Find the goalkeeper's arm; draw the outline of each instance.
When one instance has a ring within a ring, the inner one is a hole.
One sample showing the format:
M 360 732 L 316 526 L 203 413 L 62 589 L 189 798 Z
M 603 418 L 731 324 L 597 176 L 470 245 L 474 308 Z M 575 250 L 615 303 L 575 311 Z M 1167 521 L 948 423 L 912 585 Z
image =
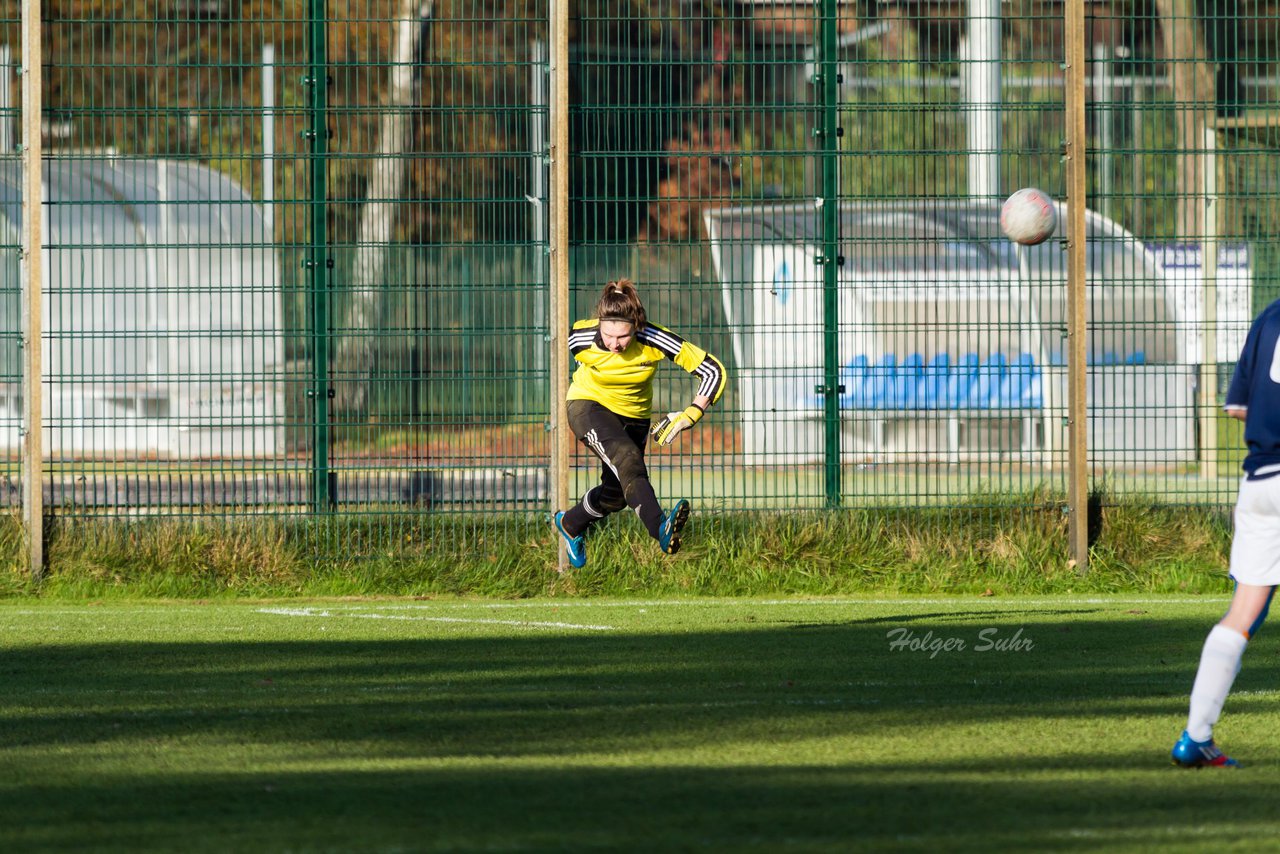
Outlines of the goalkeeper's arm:
M 690 405 L 680 412 L 671 412 L 652 426 L 651 433 L 658 445 L 670 445 L 680 433 L 696 424 L 702 417 L 707 409 L 721 397 L 725 386 L 725 374 L 722 364 L 713 356 L 690 346 L 686 343 L 674 361 L 686 370 L 698 377 L 700 381 L 699 387 Z
M 669 412 L 659 421 L 652 426 L 651 433 L 658 444 L 663 446 L 670 445 L 680 433 L 691 427 L 701 419 L 711 401 L 705 396 L 699 394 L 687 408 L 680 412 Z

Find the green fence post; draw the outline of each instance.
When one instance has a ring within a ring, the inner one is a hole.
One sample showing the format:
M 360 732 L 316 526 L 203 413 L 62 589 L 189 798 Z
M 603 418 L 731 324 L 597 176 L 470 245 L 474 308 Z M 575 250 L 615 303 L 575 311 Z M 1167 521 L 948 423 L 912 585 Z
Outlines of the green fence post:
M 312 445 L 313 475 L 311 494 L 313 512 L 325 512 L 331 507 L 329 476 L 329 320 L 327 212 L 327 167 L 328 151 L 327 98 L 328 81 L 327 62 L 327 13 L 325 0 L 310 0 L 310 23 L 308 35 L 310 60 L 308 75 L 303 81 L 309 90 L 310 128 L 305 132 L 311 143 L 310 176 L 310 244 L 306 263 L 308 270 L 308 314 L 311 319 L 312 351 L 312 386 L 308 393 L 313 405 Z
M 837 0 L 823 0 L 820 23 L 820 58 L 815 89 L 821 99 L 822 117 L 818 130 L 821 142 L 819 160 L 822 243 L 821 267 L 823 278 L 824 360 L 823 396 L 824 404 L 824 449 L 826 506 L 840 506 L 842 490 L 841 477 L 839 388 L 839 269 L 843 261 L 839 245 L 839 223 L 838 148 L 840 132 L 838 108 L 839 88 L 837 57 Z

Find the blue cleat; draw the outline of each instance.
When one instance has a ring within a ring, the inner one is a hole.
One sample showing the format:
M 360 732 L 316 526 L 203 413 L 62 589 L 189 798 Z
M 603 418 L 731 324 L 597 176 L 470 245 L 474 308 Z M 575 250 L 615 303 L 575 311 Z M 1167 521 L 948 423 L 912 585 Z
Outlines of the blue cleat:
M 681 545 L 681 539 L 680 534 L 689 517 L 690 509 L 689 502 L 681 498 L 664 518 L 659 529 L 659 544 L 663 552 L 670 554 L 677 553 Z
M 1177 766 L 1187 768 L 1215 767 L 1228 768 L 1236 768 L 1240 767 L 1237 761 L 1225 755 L 1216 745 L 1212 738 L 1203 742 L 1197 742 L 1184 730 L 1180 738 L 1173 748 L 1171 754 L 1173 762 Z
M 563 526 L 563 519 L 566 511 L 557 511 L 554 516 L 553 522 L 557 530 L 564 540 L 566 545 L 566 551 L 569 563 L 573 568 L 580 568 L 585 566 L 587 558 L 585 544 L 585 539 L 583 535 L 573 536 L 569 535 Z

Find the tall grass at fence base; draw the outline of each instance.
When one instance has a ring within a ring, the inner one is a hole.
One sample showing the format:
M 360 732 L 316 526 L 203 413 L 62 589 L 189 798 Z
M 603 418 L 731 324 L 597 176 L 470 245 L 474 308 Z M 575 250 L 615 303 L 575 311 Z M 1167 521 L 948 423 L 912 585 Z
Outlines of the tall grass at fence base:
M 1172 506 L 1131 498 L 1103 507 L 1103 528 L 1092 549 L 1087 573 L 1078 572 L 1067 552 L 1067 519 L 1060 503 L 1040 495 L 976 500 L 970 505 L 940 509 L 863 509 L 782 513 L 694 513 L 678 555 L 663 555 L 632 514 L 617 514 L 590 535 L 586 568 L 557 573 L 558 540 L 541 520 L 422 516 L 397 519 L 393 527 L 383 517 L 334 517 L 323 521 L 268 519 L 217 522 L 171 519 L 54 521 L 46 548 L 50 568 L 37 584 L 24 569 L 21 529 L 15 516 L 0 521 L 0 595 L 173 597 L 398 596 L 462 595 L 491 597 L 708 595 L 735 596 L 958 593 L 982 595 L 1109 592 L 1221 593 L 1227 591 L 1226 562 L 1230 539 L 1229 515 L 1220 508 Z

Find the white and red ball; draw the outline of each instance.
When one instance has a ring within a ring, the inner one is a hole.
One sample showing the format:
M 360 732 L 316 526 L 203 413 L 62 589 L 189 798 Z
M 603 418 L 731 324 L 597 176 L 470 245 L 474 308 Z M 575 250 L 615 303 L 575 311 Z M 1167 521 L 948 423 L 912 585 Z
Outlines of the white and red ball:
M 1045 241 L 1054 233 L 1057 223 L 1057 213 L 1052 200 L 1048 194 L 1036 188 L 1022 188 L 1011 194 L 1003 204 L 999 218 L 1001 229 L 1011 240 L 1024 245 L 1036 245 Z

